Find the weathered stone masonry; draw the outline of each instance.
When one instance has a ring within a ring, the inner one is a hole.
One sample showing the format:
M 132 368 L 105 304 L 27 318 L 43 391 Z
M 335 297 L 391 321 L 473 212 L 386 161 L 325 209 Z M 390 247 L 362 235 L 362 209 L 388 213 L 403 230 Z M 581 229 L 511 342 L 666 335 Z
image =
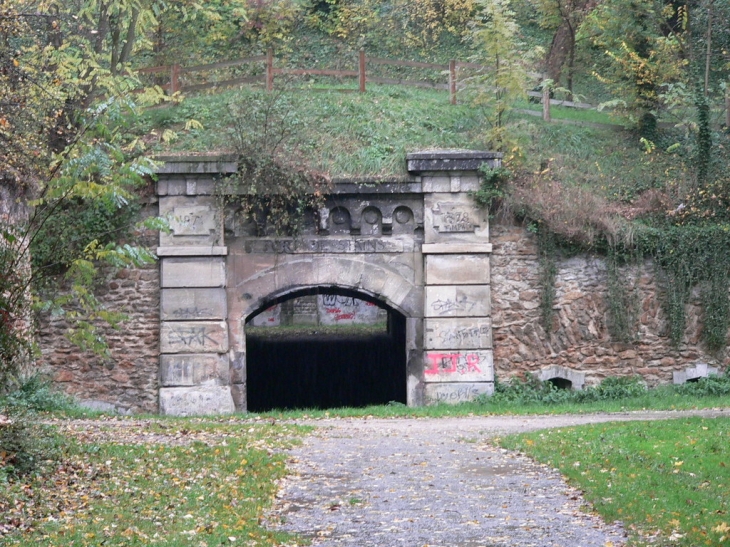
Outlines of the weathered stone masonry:
M 489 277 L 489 227 L 486 212 L 478 210 L 468 194 L 480 186 L 476 170 L 482 163 L 499 161 L 496 154 L 468 152 L 442 152 L 409 155 L 409 170 L 415 175 L 408 181 L 390 184 L 336 184 L 326 206 L 297 239 L 257 237 L 250 228 L 214 207 L 214 177 L 234 172 L 237 166 L 229 161 L 169 161 L 159 175 L 160 214 L 171 217 L 172 234 L 161 234 L 158 252 L 161 261 L 160 408 L 162 413 L 225 412 L 246 408 L 246 360 L 245 323 L 248 318 L 276 302 L 313 288 L 346 290 L 376 300 L 406 317 L 408 404 L 417 405 L 433 401 L 461 401 L 493 390 Z
M 556 279 L 556 294 L 551 332 L 546 334 L 540 323 L 540 288 L 536 237 L 520 226 L 500 223 L 492 226 L 492 298 L 495 374 L 502 379 L 515 374 L 548 372 L 542 379 L 558 376 L 580 383 L 593 384 L 608 376 L 640 375 L 651 385 L 672 382 L 675 372 L 680 379 L 684 371 L 697 363 L 707 363 L 723 369 L 730 364 L 730 356 L 726 350 L 717 355 L 710 355 L 703 351 L 699 340 L 702 313 L 697 293 L 687 307 L 687 325 L 683 343 L 676 349 L 667 336 L 668 323 L 661 307 L 661 291 L 654 266 L 650 261 L 626 271 L 626 282 L 635 287 L 639 312 L 636 341 L 628 345 L 612 341 L 607 325 L 607 286 L 605 262 L 600 258 L 585 255 L 559 261 Z
M 576 389 L 609 376 L 640 374 L 651 384 L 671 382 L 673 374 L 690 377 L 703 367 L 689 368 L 701 362 L 722 369 L 730 363 L 727 352 L 715 357 L 702 352 L 699 342 L 701 312 L 696 298 L 689 306 L 685 344 L 673 349 L 667 335 L 654 268 L 648 262 L 628 277 L 636 284 L 640 310 L 638 341 L 629 345 L 613 343 L 606 327 L 606 273 L 602 259 L 582 256 L 558 262 L 555 313 L 550 334 L 540 326 L 540 290 L 536 240 L 524 228 L 506 223 L 489 224 L 486 214 L 475 207 L 469 193 L 479 187 L 476 169 L 482 161 L 495 161 L 495 155 L 483 153 L 434 152 L 409 156 L 410 178 L 399 183 L 335 184 L 326 206 L 297 240 L 256 237 L 250 227 L 218 213 L 214 201 L 214 180 L 236 171 L 237 165 L 229 158 L 169 158 L 157 181 L 160 214 L 169 216 L 173 232 L 159 235 L 159 267 L 121 272 L 106 281 L 101 298 L 109 306 L 131 314 L 120 331 L 108 331 L 113 360 L 104 363 L 69 346 L 62 338 L 64 324 L 60 320 L 46 321 L 41 328 L 44 355 L 60 386 L 82 399 L 130 411 L 158 411 L 170 414 L 246 410 L 246 320 L 261 310 L 312 288 L 341 290 L 375 300 L 406 317 L 407 399 L 410 405 L 468 400 L 493 390 L 493 379 L 531 372 L 545 380 L 557 377 L 569 380 Z
M 93 408 L 126 412 L 143 412 L 156 413 L 158 408 L 159 342 L 159 315 L 160 303 L 159 272 L 157 263 L 141 269 L 125 269 L 106 276 L 97 290 L 97 298 L 108 309 L 124 312 L 129 318 L 117 329 L 103 328 L 112 357 L 107 360 L 89 352 L 82 352 L 65 338 L 68 325 L 63 317 L 52 317 L 45 315 L 40 318 L 39 333 L 43 364 L 52 372 L 52 378 L 57 386 Z M 156 212 L 156 206 L 152 202 L 151 207 Z

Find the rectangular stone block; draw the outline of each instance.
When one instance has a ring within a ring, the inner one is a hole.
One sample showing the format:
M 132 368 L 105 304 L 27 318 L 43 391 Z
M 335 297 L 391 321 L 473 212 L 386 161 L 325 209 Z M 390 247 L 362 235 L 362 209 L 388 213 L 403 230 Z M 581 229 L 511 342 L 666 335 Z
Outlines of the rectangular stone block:
M 439 192 L 442 193 L 451 192 L 451 180 L 448 174 L 434 176 L 432 175 L 422 175 L 422 192 L 427 193 Z
M 488 211 L 477 206 L 469 194 L 464 192 L 457 193 L 436 193 L 424 195 L 424 227 L 425 243 L 461 242 L 466 243 L 484 243 L 489 241 L 489 228 Z
M 160 246 L 186 245 L 212 245 L 217 243 L 220 229 L 220 224 L 214 197 L 210 196 L 186 196 L 179 195 L 160 198 L 159 206 L 160 210 L 160 216 L 167 218 L 172 232 L 168 233 L 160 232 Z
M 426 384 L 424 391 L 425 404 L 455 404 L 472 401 L 481 395 L 492 395 L 494 392 L 494 384 L 491 382 L 469 383 L 458 383 Z
M 167 258 L 161 259 L 161 288 L 176 288 L 221 287 L 225 286 L 225 260 L 221 257 L 200 257 L 196 258 Z
M 226 386 L 196 386 L 194 387 L 164 387 L 159 390 L 160 413 L 164 415 L 179 416 L 190 416 L 220 414 L 227 414 L 236 411 L 230 387 Z
M 232 384 L 246 384 L 246 356 L 245 352 L 239 351 L 235 351 L 231 360 L 230 373 L 230 379 Z
M 425 269 L 426 285 L 455 285 L 462 284 L 471 285 L 490 284 L 490 255 L 486 254 L 465 255 L 453 254 L 425 255 Z
M 492 330 L 490 317 L 482 318 L 430 318 L 425 320 L 425 349 L 492 349 Z
M 228 331 L 226 322 L 222 321 L 216 322 L 199 322 L 188 321 L 184 322 L 165 322 L 161 323 L 160 343 L 161 353 L 225 353 L 228 349 Z
M 494 382 L 493 354 L 491 350 L 452 351 L 448 350 L 425 351 L 424 358 L 424 382 L 430 383 L 441 382 Z
M 189 320 L 206 320 L 227 319 L 227 308 L 226 291 L 222 288 L 184 288 L 180 289 L 161 289 L 161 320 L 166 321 Z
M 491 295 L 489 285 L 461 285 L 449 286 L 425 286 L 425 298 L 424 317 L 485 317 L 491 315 Z
M 228 356 L 224 354 L 169 354 L 160 356 L 160 382 L 163 387 L 206 385 L 228 385 L 230 380 Z
M 247 409 L 247 397 L 246 384 L 232 384 L 230 388 L 236 411 L 241 412 L 245 412 Z

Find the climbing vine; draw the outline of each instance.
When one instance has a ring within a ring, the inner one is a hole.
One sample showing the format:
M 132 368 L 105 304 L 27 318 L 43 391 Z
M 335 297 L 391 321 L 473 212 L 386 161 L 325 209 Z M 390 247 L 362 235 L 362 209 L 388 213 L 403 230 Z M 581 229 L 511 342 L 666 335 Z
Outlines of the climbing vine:
M 557 246 L 554 234 L 547 229 L 543 224 L 533 225 L 536 226 L 538 246 L 539 268 L 540 276 L 539 281 L 541 289 L 540 298 L 541 324 L 546 333 L 550 333 L 552 329 L 552 322 L 554 310 L 555 292 L 555 279 L 557 274 L 556 251 Z
M 690 299 L 693 287 L 699 286 L 702 292 L 703 312 L 703 329 L 701 335 L 709 350 L 716 351 L 725 347 L 730 319 L 730 298 L 727 293 L 730 275 L 730 224 L 697 225 L 671 226 L 660 228 L 647 228 L 637 235 L 637 246 L 643 255 L 653 257 L 662 274 L 664 289 L 664 307 L 669 323 L 669 335 L 674 344 L 680 344 L 686 325 L 686 305 Z
M 507 188 L 509 180 L 512 175 L 511 171 L 503 167 L 492 168 L 486 163 L 481 166 L 480 171 L 482 175 L 482 179 L 479 190 L 474 193 L 474 198 L 477 204 L 492 212 L 507 195 Z
M 607 308 L 608 320 L 607 325 L 612 338 L 617 341 L 627 343 L 633 341 L 636 336 L 636 324 L 638 317 L 638 310 L 637 289 L 628 280 L 624 274 L 625 268 L 636 265 L 638 256 L 636 252 L 625 252 L 621 247 L 614 244 L 609 244 L 606 258 L 607 274 Z

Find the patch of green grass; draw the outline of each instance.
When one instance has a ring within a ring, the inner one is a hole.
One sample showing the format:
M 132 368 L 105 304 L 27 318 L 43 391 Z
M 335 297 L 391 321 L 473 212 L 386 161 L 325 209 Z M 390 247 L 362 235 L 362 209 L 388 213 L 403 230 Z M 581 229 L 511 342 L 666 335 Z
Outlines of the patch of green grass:
M 302 129 L 292 139 L 296 153 L 307 159 L 310 168 L 327 173 L 334 178 L 402 177 L 406 175 L 405 155 L 409 152 L 432 148 L 485 149 L 485 136 L 489 128 L 485 111 L 468 104 L 450 105 L 447 93 L 433 90 L 384 85 L 370 85 L 366 94 L 330 92 L 321 84 L 316 84 L 317 91 L 306 87 L 286 90 L 281 95 Z M 604 193 L 625 197 L 629 192 L 612 191 L 612 187 L 652 187 L 657 171 L 657 164 L 648 166 L 638 142 L 627 133 L 592 127 L 547 123 L 538 118 L 514 112 L 509 119 L 518 123 L 512 128 L 521 138 L 527 161 L 526 169 L 535 171 L 544 160 L 550 160 L 550 168 L 567 184 L 586 184 Z M 154 154 L 232 152 L 234 115 L 228 105 L 242 105 L 237 110 L 244 113 L 251 97 L 266 92 L 252 88 L 237 88 L 213 94 L 187 97 L 182 104 L 148 111 L 136 123 L 134 131 L 145 138 Z M 553 118 L 613 124 L 622 124 L 607 113 L 554 107 Z M 161 138 L 165 130 L 176 130 L 177 139 L 164 143 Z M 185 122 L 193 118 L 202 123 L 203 129 L 185 129 Z
M 216 421 L 194 420 L 160 420 L 155 426 L 112 430 L 107 439 L 88 441 L 82 433 L 77 441 L 71 441 L 66 458 L 56 470 L 27 482 L 0 483 L 0 504 L 9 520 L 23 520 L 3 541 L 7 546 L 98 545 L 278 545 L 292 540 L 290 535 L 266 529 L 260 522 L 276 491 L 276 480 L 285 474 L 284 455 L 277 450 L 288 445 L 304 430 L 290 425 L 282 426 L 229 418 Z
M 730 473 L 730 418 L 690 418 L 651 422 L 614 423 L 556 429 L 507 437 L 499 442 L 505 448 L 519 450 L 540 461 L 558 468 L 570 482 L 583 490 L 586 498 L 605 519 L 624 521 L 632 535 L 631 545 L 686 546 L 720 545 L 730 540 Z
M 373 324 L 354 324 L 346 325 L 342 324 L 326 325 L 284 325 L 273 327 L 259 326 L 246 326 L 246 335 L 265 338 L 296 337 L 316 335 L 359 336 L 366 336 L 376 334 L 382 334 L 387 332 L 387 323 L 382 322 Z
M 410 407 L 400 404 L 381 405 L 358 408 L 347 407 L 323 410 L 317 409 L 305 409 L 281 411 L 276 410 L 256 415 L 281 419 L 319 419 L 339 417 L 395 418 L 400 417 L 432 418 L 468 416 L 564 414 L 579 414 L 625 412 L 652 410 L 681 410 L 723 408 L 730 408 L 730 395 L 708 396 L 700 396 L 677 393 L 667 388 L 646 391 L 644 395 L 625 399 L 583 402 L 568 402 L 552 404 L 540 403 L 504 402 L 472 402 L 455 405 L 443 404 L 421 407 Z

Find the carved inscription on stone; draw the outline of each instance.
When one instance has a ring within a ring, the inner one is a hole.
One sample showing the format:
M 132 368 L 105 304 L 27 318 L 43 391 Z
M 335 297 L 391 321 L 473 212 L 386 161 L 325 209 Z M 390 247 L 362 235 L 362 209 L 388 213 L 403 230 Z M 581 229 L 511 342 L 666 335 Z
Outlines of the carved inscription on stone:
M 170 220 L 170 226 L 175 235 L 208 235 L 216 230 L 216 225 L 214 212 L 208 206 L 180 206 L 174 208 Z
M 425 400 L 427 404 L 445 403 L 450 404 L 473 401 L 478 396 L 484 394 L 491 395 L 494 390 L 494 384 L 485 382 L 483 383 L 456 383 L 434 384 L 426 384 L 424 392 Z
M 264 254 L 268 253 L 283 254 L 314 253 L 329 253 L 333 254 L 348 253 L 397 253 L 413 251 L 413 243 L 399 239 L 365 238 L 305 238 L 303 239 L 253 239 L 245 242 L 245 251 L 249 253 Z
M 492 382 L 494 378 L 492 351 L 488 350 L 458 351 L 437 350 L 425 352 L 424 367 L 424 382 L 454 382 L 458 381 L 471 382 Z
M 474 232 L 476 226 L 471 212 L 446 203 L 436 203 L 432 209 L 433 217 L 433 225 L 438 231 L 443 233 L 466 232 Z

